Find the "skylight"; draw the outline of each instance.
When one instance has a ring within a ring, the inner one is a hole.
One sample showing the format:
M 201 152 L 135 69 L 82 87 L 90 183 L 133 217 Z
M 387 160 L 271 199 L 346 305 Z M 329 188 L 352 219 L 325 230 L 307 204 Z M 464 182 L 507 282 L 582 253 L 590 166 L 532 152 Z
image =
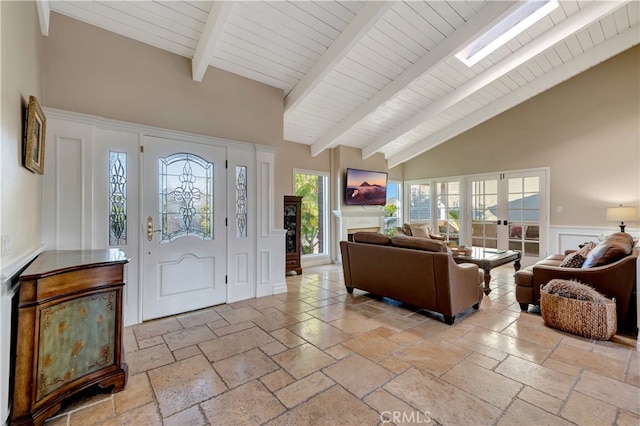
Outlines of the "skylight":
M 470 67 L 494 51 L 541 19 L 559 6 L 558 0 L 529 0 L 522 6 L 503 19 L 457 54 L 455 56 L 465 64 Z

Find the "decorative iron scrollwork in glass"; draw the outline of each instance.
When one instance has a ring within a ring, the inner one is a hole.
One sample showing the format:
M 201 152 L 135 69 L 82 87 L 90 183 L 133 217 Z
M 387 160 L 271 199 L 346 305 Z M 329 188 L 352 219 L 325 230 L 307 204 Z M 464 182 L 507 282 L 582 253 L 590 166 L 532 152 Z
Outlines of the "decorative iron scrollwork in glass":
M 161 241 L 169 241 L 182 236 L 199 236 L 204 239 L 213 239 L 214 235 L 213 230 L 214 217 L 213 212 L 213 190 L 214 180 L 213 175 L 214 165 L 197 155 L 185 153 L 178 153 L 159 159 L 160 172 L 159 181 L 159 206 L 161 229 Z
M 239 238 L 247 238 L 247 166 L 236 166 L 236 222 L 237 226 L 236 235 Z
M 122 152 L 117 152 L 109 151 L 109 246 L 127 245 L 127 181 L 126 177 L 127 171 L 127 154 Z

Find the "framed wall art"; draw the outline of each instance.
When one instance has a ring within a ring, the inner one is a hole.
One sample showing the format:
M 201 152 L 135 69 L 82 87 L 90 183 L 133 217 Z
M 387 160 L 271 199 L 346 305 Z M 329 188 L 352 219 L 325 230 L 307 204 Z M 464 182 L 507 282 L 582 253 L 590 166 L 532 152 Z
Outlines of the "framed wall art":
M 27 110 L 26 118 L 25 135 L 23 145 L 23 161 L 24 167 L 38 174 L 44 174 L 45 137 L 46 133 L 46 119 L 36 97 L 30 95 Z

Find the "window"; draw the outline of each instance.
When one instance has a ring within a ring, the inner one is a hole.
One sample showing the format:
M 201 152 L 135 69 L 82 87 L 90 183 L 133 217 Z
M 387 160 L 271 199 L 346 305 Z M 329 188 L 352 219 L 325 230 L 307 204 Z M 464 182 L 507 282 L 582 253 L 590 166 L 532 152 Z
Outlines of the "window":
M 328 232 L 329 228 L 328 215 L 328 187 L 329 176 L 328 173 L 310 171 L 294 170 L 294 187 L 296 195 L 302 197 L 301 218 L 301 251 L 302 257 L 309 257 L 321 255 L 328 255 Z
M 183 236 L 198 236 L 204 239 L 213 239 L 213 164 L 196 155 L 185 153 L 179 153 L 158 159 L 160 172 L 159 181 L 160 197 L 159 206 L 162 242 L 170 241 Z
M 117 152 L 109 151 L 109 246 L 127 245 L 127 181 L 126 177 L 127 173 L 127 154 L 122 152 Z
M 430 222 L 431 216 L 431 204 L 430 183 L 417 183 L 415 184 L 410 184 L 408 189 L 409 215 L 408 219 L 409 223 L 426 222 Z
M 386 214 L 384 220 L 384 232 L 390 235 L 394 235 L 396 226 L 402 226 L 402 183 L 398 181 L 388 181 L 387 188 L 387 201 L 385 207 Z

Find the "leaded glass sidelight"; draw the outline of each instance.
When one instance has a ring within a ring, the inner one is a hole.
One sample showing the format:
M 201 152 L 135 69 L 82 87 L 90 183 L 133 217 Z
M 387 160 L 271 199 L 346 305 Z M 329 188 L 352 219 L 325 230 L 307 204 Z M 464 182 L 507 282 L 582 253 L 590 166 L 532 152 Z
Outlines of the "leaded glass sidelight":
M 127 154 L 122 152 L 117 152 L 109 151 L 109 246 L 127 245 L 127 182 L 126 178 L 127 170 Z
M 236 225 L 237 223 L 236 236 L 239 238 L 247 238 L 247 166 L 236 166 Z
M 178 153 L 159 159 L 159 205 L 161 232 L 161 241 L 170 241 L 183 236 L 198 236 L 204 239 L 213 239 L 213 189 L 214 181 L 213 177 L 214 165 L 197 155 L 185 153 Z

